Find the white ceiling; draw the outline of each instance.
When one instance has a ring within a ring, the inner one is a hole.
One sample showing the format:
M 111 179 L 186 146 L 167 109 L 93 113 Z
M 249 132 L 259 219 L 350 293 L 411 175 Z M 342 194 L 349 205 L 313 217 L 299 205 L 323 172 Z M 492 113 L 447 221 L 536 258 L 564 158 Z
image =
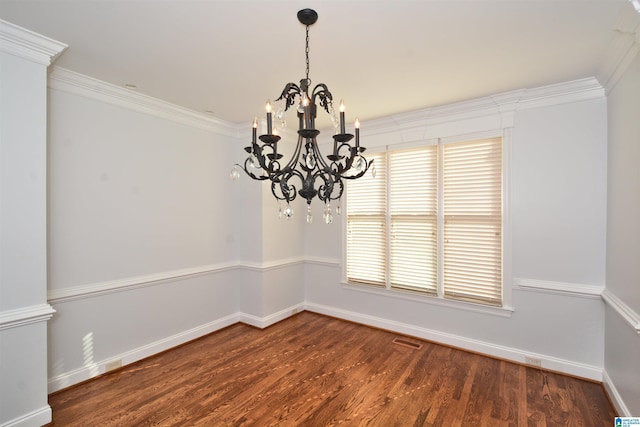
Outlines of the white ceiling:
M 343 98 L 351 120 L 357 115 L 363 120 L 524 88 L 532 88 L 596 75 L 614 35 L 618 19 L 623 9 L 632 7 L 628 0 L 313 0 L 0 0 L 0 18 L 69 45 L 55 65 L 118 85 L 134 84 L 139 92 L 201 112 L 211 110 L 215 116 L 236 123 L 247 122 L 262 112 L 266 98 L 276 99 L 287 82 L 297 82 L 304 77 L 305 65 L 304 51 L 305 29 L 295 16 L 298 10 L 309 7 L 318 11 L 319 21 L 310 28 L 310 77 L 314 83 L 327 83 L 337 103 Z

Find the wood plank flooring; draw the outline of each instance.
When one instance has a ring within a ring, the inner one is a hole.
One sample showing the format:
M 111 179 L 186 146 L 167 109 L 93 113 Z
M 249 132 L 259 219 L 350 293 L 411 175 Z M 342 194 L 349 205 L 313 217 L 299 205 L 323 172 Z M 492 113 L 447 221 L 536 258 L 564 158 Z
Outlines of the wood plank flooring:
M 615 414 L 601 384 L 556 374 L 406 337 L 400 337 L 423 346 L 418 349 L 392 343 L 400 335 L 304 311 L 262 331 L 239 323 L 182 346 L 117 370 L 85 383 L 50 395 L 49 399 L 53 412 L 53 426 L 338 426 L 612 426 Z

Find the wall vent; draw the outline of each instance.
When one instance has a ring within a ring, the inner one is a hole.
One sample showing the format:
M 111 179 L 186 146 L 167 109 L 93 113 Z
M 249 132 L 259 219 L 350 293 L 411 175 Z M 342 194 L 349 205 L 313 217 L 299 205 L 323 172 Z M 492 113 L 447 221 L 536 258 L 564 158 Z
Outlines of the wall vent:
M 422 348 L 422 344 L 413 342 L 402 338 L 395 338 L 393 341 L 394 344 L 397 344 L 406 347 L 418 350 Z

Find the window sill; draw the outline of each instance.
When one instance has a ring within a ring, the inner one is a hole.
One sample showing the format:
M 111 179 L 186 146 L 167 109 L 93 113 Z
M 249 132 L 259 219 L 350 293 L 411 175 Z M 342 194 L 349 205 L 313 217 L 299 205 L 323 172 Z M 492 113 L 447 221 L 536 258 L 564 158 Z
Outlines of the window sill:
M 342 288 L 348 290 L 399 299 L 428 304 L 443 307 L 456 309 L 484 314 L 507 318 L 511 317 L 514 309 L 508 306 L 498 307 L 487 306 L 475 303 L 445 299 L 441 297 L 426 295 L 421 295 L 415 292 L 392 289 L 388 289 L 369 285 L 341 282 Z

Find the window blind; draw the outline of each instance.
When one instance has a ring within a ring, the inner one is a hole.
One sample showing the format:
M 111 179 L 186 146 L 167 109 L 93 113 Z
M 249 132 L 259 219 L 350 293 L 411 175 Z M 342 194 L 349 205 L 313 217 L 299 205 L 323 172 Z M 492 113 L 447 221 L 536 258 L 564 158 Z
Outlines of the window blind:
M 390 240 L 389 280 L 391 287 L 437 293 L 437 146 L 433 145 L 410 150 L 394 151 L 389 153 L 389 190 Z
M 445 297 L 501 306 L 502 297 L 502 138 L 493 138 L 484 140 L 443 145 L 443 212 L 444 216 L 443 269 L 443 284 Z
M 386 153 L 373 153 L 366 156 L 373 161 L 376 169 L 376 177 L 372 179 L 370 172 L 363 178 L 348 181 L 346 202 L 347 218 L 347 246 L 346 269 L 347 278 L 350 282 L 363 283 L 385 286 L 387 271 L 386 267 L 387 249 L 386 213 L 387 207 L 387 176 Z

